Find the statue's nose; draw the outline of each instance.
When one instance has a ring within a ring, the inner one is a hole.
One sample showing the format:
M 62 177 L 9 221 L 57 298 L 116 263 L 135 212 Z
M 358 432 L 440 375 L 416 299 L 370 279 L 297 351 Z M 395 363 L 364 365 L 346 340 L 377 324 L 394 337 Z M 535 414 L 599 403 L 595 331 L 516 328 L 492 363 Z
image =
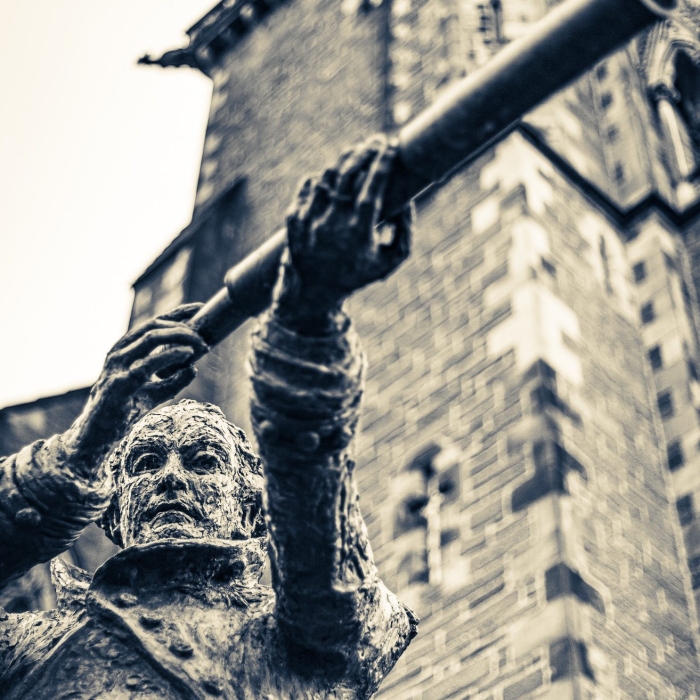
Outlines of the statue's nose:
M 161 472 L 157 489 L 159 493 L 170 492 L 174 492 L 187 489 L 182 468 L 182 462 L 177 454 L 170 454 L 166 463 Z

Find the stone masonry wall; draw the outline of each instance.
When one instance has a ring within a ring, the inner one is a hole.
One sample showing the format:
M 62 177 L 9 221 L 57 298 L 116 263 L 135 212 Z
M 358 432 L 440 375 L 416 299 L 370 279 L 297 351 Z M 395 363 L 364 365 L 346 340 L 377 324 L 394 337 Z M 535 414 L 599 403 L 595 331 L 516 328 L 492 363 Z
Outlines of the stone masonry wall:
M 682 698 L 697 692 L 696 656 L 687 571 L 669 495 L 657 416 L 648 389 L 649 378 L 624 251 L 616 230 L 517 133 L 421 204 L 413 259 L 394 278 L 363 293 L 351 306 L 371 364 L 362 433 L 358 446 L 358 475 L 364 511 L 382 577 L 422 618 L 420 632 L 380 691 L 379 697 L 423 700 L 449 698 Z M 406 524 L 405 512 L 425 509 L 420 480 L 410 468 L 426 445 L 451 446 L 451 457 L 435 468 L 450 471 L 442 501 L 441 583 L 431 583 L 429 513 Z
M 686 551 L 691 571 L 696 600 L 700 600 L 700 526 L 697 516 L 700 493 L 700 377 L 698 366 L 700 359 L 700 345 L 698 338 L 697 298 L 691 275 L 691 264 L 686 247 L 676 227 L 659 213 L 650 212 L 632 226 L 634 235 L 627 245 L 628 253 L 639 295 L 642 336 L 646 347 L 667 450 L 666 461 L 673 488 L 677 511 L 683 531 Z

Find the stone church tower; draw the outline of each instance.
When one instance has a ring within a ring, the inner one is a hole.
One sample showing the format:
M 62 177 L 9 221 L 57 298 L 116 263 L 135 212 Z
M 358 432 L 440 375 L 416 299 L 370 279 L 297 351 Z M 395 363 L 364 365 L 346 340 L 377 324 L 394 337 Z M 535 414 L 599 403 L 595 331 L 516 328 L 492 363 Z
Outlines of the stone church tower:
M 369 359 L 368 386 L 356 460 L 363 507 L 381 576 L 422 617 L 419 634 L 377 695 L 385 700 L 585 700 L 691 699 L 700 697 L 696 603 L 700 600 L 700 40 L 690 12 L 641 36 L 538 109 L 501 140 L 417 202 L 418 220 L 413 256 L 395 276 L 355 297 L 350 307 Z M 212 99 L 193 221 L 136 281 L 132 325 L 189 300 L 205 300 L 220 287 L 223 273 L 279 227 L 300 177 L 333 161 L 345 145 L 400 126 L 431 102 L 446 84 L 476 69 L 548 11 L 550 0 L 223 0 L 189 30 L 189 46 L 164 53 L 159 64 L 193 66 L 213 79 Z M 200 376 L 186 395 L 221 405 L 231 420 L 248 428 L 245 365 L 248 326 L 243 327 L 200 364 Z
M 700 39 L 690 11 L 677 21 L 659 25 L 598 65 L 531 115 L 501 141 L 418 201 L 418 226 L 412 258 L 395 276 L 354 298 L 351 308 L 370 362 L 362 433 L 357 447 L 358 475 L 366 518 L 382 578 L 423 618 L 418 635 L 378 695 L 403 700 L 457 700 L 694 698 L 700 693 L 694 589 L 700 590 L 700 322 Z M 379 130 L 392 131 L 421 110 L 452 80 L 473 71 L 549 11 L 549 0 L 224 0 L 188 31 L 190 46 L 164 54 L 161 65 L 192 65 L 212 77 L 213 93 L 193 222 L 136 282 L 133 324 L 183 300 L 204 300 L 219 287 L 222 273 L 279 227 L 299 177 L 334 160 L 342 147 Z M 189 395 L 220 404 L 233 421 L 247 427 L 246 326 L 208 357 Z

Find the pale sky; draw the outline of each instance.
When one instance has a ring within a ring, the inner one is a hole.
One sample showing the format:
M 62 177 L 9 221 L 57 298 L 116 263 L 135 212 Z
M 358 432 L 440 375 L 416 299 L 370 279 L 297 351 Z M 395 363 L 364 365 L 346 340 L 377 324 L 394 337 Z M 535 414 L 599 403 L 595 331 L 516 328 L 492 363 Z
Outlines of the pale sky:
M 185 30 L 216 4 L 216 0 L 31 0 L 0 0 L 0 301 L 0 408 L 94 383 L 108 349 L 125 332 L 131 305 L 131 283 L 191 218 L 211 91 L 210 81 L 194 70 L 136 66 L 136 59 L 146 51 L 154 55 L 186 43 Z

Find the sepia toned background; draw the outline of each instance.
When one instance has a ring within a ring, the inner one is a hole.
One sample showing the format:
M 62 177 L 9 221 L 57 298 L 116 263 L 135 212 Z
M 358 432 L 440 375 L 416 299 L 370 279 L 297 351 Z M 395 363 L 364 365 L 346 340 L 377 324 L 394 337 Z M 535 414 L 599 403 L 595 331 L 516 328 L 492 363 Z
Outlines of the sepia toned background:
M 413 256 L 394 277 L 361 293 L 349 305 L 368 355 L 369 369 L 357 470 L 363 509 L 381 576 L 422 619 L 420 631 L 377 696 L 404 700 L 555 698 L 693 698 L 699 693 L 696 595 L 700 588 L 700 337 L 700 40 L 691 10 L 681 20 L 661 24 L 626 46 L 535 112 L 443 186 L 420 196 Z M 205 300 L 220 287 L 223 273 L 279 227 L 300 176 L 333 161 L 344 146 L 375 131 L 392 131 L 431 102 L 449 82 L 475 70 L 549 11 L 546 0 L 399 0 L 361 3 L 350 0 L 223 1 L 201 17 L 188 31 L 188 43 L 144 37 L 129 59 L 161 47 L 164 64 L 191 66 L 211 83 L 211 101 L 196 185 L 190 193 L 191 222 L 175 227 L 137 271 L 129 325 L 137 324 L 184 301 Z M 200 376 L 184 395 L 220 405 L 233 422 L 248 428 L 245 326 L 200 363 Z M 77 383 L 75 390 L 0 409 L 0 454 L 65 428 L 80 409 L 87 390 Z M 41 566 L 2 598 L 12 612 L 51 605 L 51 587 Z M 94 568 L 111 551 L 93 528 L 69 555 L 84 568 Z M 188 79 L 193 70 L 142 68 L 156 80 Z M 93 317 L 83 320 L 79 337 L 89 334 Z

